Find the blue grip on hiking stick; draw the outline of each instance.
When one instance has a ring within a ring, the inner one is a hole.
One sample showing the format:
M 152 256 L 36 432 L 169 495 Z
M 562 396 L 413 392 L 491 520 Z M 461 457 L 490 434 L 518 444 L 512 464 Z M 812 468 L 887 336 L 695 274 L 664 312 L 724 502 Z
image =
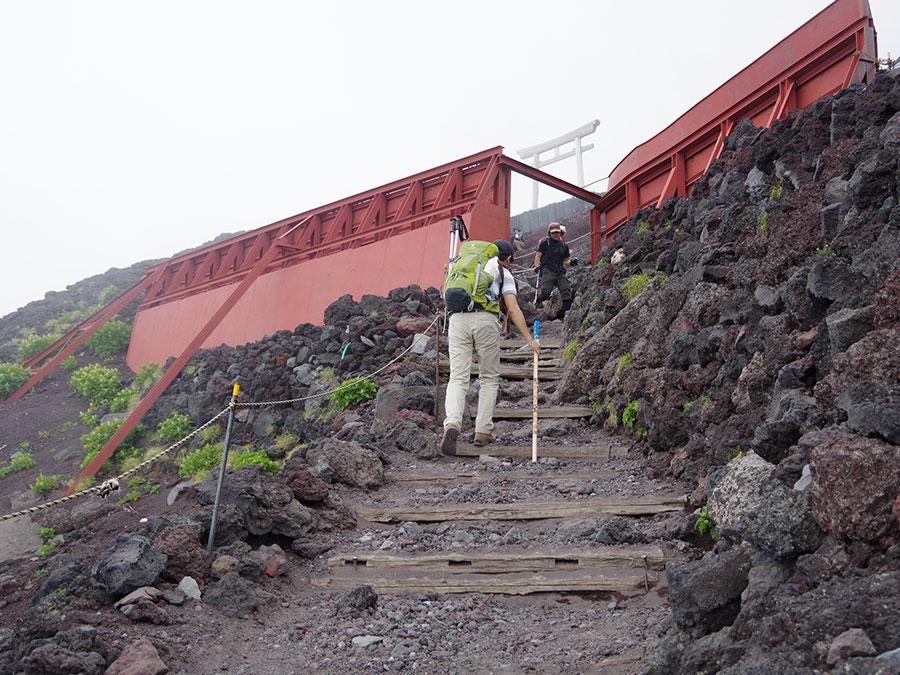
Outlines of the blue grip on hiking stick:
M 539 325 L 540 321 L 536 320 L 534 323 L 534 339 L 537 340 L 539 339 L 538 334 L 539 336 Z

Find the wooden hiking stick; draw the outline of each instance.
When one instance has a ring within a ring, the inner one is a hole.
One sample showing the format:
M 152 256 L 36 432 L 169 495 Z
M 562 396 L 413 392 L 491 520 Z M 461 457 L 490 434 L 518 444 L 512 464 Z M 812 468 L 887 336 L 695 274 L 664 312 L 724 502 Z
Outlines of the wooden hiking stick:
M 537 451 L 538 412 L 538 363 L 539 355 L 536 351 L 534 354 L 533 379 L 533 397 L 532 420 L 532 462 L 538 462 Z M 534 338 L 537 342 L 539 333 L 539 320 L 534 321 Z

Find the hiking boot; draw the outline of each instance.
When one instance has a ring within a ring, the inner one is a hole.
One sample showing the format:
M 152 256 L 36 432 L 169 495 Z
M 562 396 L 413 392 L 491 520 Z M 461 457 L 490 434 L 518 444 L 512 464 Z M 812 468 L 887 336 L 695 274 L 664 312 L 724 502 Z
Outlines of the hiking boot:
M 455 426 L 449 425 L 444 428 L 442 440 L 440 445 L 440 449 L 443 454 L 449 456 L 456 456 L 456 446 L 459 433 L 459 429 Z
M 493 435 L 484 433 L 475 433 L 473 445 L 479 447 L 483 447 L 487 445 L 496 441 L 496 439 Z

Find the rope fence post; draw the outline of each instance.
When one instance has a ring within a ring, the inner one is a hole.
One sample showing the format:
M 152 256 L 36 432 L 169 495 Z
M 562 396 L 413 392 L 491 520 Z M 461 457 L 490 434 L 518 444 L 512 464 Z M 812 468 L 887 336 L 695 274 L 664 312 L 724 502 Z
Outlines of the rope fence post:
M 208 542 L 207 547 L 207 553 L 211 555 L 214 541 L 217 518 L 229 449 L 230 437 L 233 425 L 235 405 L 240 388 L 240 384 L 235 384 L 230 404 L 222 457 L 216 492 Z

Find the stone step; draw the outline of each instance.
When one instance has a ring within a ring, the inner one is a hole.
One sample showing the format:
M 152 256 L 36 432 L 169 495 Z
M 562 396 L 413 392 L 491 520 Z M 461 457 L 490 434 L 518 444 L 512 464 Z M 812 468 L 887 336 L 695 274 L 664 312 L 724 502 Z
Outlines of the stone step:
M 523 338 L 519 337 L 520 338 L 500 339 L 500 349 L 517 349 L 526 345 L 527 343 Z M 562 340 L 558 337 L 547 337 L 543 338 L 539 338 L 539 342 L 542 348 L 559 349 L 562 345 Z
M 509 504 L 456 504 L 410 507 L 377 508 L 356 507 L 358 518 L 371 522 L 402 522 L 407 521 L 426 522 L 488 520 L 529 520 L 555 518 L 600 513 L 615 515 L 649 515 L 684 510 L 687 501 L 686 496 L 667 497 L 652 496 L 615 499 L 590 499 L 575 501 L 522 502 Z
M 384 473 L 387 480 L 396 482 L 430 484 L 430 485 L 487 482 L 491 480 L 540 482 L 545 481 L 571 481 L 616 478 L 619 474 L 615 471 L 599 471 L 561 474 L 551 473 L 534 473 L 507 471 L 503 472 L 483 472 L 479 471 L 444 473 L 428 473 L 412 471 L 389 471 Z

